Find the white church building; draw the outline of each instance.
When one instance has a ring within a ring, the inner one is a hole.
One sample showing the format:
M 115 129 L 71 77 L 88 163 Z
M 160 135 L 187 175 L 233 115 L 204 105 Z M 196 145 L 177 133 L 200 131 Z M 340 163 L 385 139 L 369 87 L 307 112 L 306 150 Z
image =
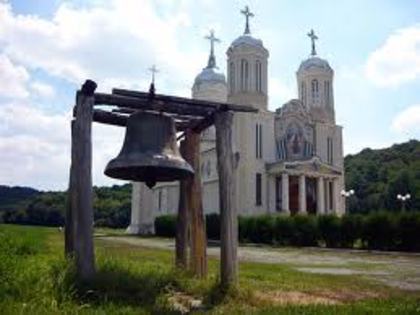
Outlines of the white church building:
M 252 36 L 249 27 L 249 17 L 253 16 L 247 8 L 242 12 L 246 18 L 245 33 L 233 41 L 227 50 L 227 80 L 224 74 L 217 71 L 213 44 L 218 41 L 212 33 L 208 38 L 212 46 L 207 66 L 196 76 L 192 89 L 192 98 L 249 105 L 259 108 L 258 114 L 239 113 L 235 114 L 233 132 L 234 150 L 240 156 L 236 179 L 238 210 L 240 215 L 253 215 L 266 213 L 290 215 L 299 214 L 332 214 L 342 215 L 345 211 L 345 202 L 341 194 L 344 187 L 342 128 L 335 121 L 333 83 L 334 72 L 328 62 L 317 55 L 315 47 L 316 36 L 312 30 L 308 35 L 312 42 L 312 50 L 309 57 L 301 62 L 296 73 L 298 96 L 272 112 L 268 108 L 268 66 L 269 52 L 264 46 L 262 40 Z M 153 233 L 155 216 L 178 212 L 179 182 L 159 183 L 150 191 L 143 183 L 133 183 L 131 223 L 128 229 L 128 233 Z M 203 191 L 203 207 L 205 214 L 219 212 L 219 204 L 217 164 L 214 126 L 202 133 L 201 152 L 201 168 Z

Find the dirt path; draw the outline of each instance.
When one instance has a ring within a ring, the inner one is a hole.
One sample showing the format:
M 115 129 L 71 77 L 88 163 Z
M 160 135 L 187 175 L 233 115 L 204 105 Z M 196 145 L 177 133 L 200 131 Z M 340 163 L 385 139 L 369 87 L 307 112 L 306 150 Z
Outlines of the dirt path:
M 420 291 L 420 254 L 410 254 L 386 252 L 375 252 L 352 250 L 343 250 L 312 248 L 277 248 L 253 246 L 240 246 L 238 252 L 239 261 L 247 261 L 263 263 L 277 263 L 289 265 L 299 271 L 312 273 L 346 275 L 355 274 L 373 279 L 381 282 L 387 285 L 407 290 Z M 128 244 L 134 246 L 172 250 L 174 249 L 174 240 L 170 239 L 156 238 L 146 238 L 127 236 L 113 236 L 97 235 L 97 238 L 107 241 Z M 216 246 L 209 246 L 207 255 L 218 258 L 220 249 Z

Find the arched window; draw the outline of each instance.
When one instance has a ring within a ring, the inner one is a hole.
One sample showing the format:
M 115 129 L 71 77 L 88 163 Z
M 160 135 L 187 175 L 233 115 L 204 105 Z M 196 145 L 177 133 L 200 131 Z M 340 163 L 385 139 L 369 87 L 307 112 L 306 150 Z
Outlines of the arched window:
M 304 106 L 306 106 L 306 83 L 302 81 L 301 84 L 301 99 Z
M 260 61 L 258 60 L 257 59 L 255 68 L 256 86 L 256 91 L 261 92 L 262 90 L 262 65 Z
M 248 87 L 248 83 L 249 71 L 248 62 L 244 59 L 242 59 L 241 62 L 241 91 L 247 91 Z
M 315 79 L 311 81 L 311 85 L 312 97 L 313 99 L 318 98 L 319 94 L 318 84 L 318 80 Z
M 331 106 L 330 101 L 330 83 L 329 81 L 325 81 L 324 84 L 324 94 L 326 106 L 329 107 Z
M 159 189 L 158 192 L 158 210 L 161 211 L 162 211 L 162 196 L 163 194 L 162 189 Z
M 230 62 L 229 69 L 229 83 L 230 93 L 233 93 L 235 89 L 235 66 L 234 62 Z
M 211 163 L 209 159 L 207 162 L 206 169 L 207 177 L 210 177 L 211 173 Z

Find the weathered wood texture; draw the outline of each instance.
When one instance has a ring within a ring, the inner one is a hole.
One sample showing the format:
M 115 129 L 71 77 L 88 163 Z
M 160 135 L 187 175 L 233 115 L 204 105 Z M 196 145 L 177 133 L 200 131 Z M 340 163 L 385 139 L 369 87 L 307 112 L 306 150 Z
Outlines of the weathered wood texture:
M 93 199 L 92 176 L 91 172 L 92 168 L 92 153 L 91 134 L 94 99 L 93 94 L 96 84 L 91 81 L 87 81 L 82 87 L 81 91 L 77 93 L 76 102 L 75 119 L 73 124 L 72 155 L 70 182 L 71 198 L 70 200 L 73 223 L 75 228 L 73 241 L 77 275 L 82 279 L 89 279 L 94 275 L 95 271 L 93 236 Z
M 212 112 L 212 108 L 208 108 L 196 107 L 190 105 L 180 104 L 170 104 L 163 101 L 155 100 L 151 101 L 147 99 L 141 99 L 134 97 L 107 94 L 103 93 L 95 93 L 95 104 L 100 105 L 111 105 L 128 108 L 148 110 L 161 111 L 161 112 L 179 114 L 183 115 L 206 116 Z
M 220 213 L 221 235 L 221 262 L 220 266 L 221 280 L 221 285 L 226 288 L 237 282 L 238 267 L 237 256 L 238 235 L 237 208 L 235 180 L 236 175 L 237 159 L 233 152 L 232 130 L 233 118 L 233 112 L 227 111 L 223 111 L 215 113 L 216 141 L 217 163 L 219 182 Z
M 188 98 L 165 95 L 157 94 L 153 94 L 153 101 L 164 102 L 170 111 L 170 107 L 173 107 L 187 105 L 195 107 L 198 107 L 216 110 L 228 110 L 246 112 L 258 112 L 258 110 L 251 106 L 245 105 L 240 105 L 228 103 L 214 102 L 215 101 L 192 99 Z M 111 92 L 115 95 L 118 95 L 136 98 L 140 100 L 146 101 L 151 99 L 150 93 L 144 92 L 121 89 L 114 88 Z
M 98 109 L 95 109 L 93 113 L 93 121 L 101 123 L 108 124 L 116 126 L 126 127 L 128 116 L 118 114 Z
M 74 179 L 73 162 L 70 166 L 69 179 L 69 187 L 67 193 L 66 201 L 65 218 L 65 256 L 69 258 L 74 257 L 74 252 L 75 224 L 73 214 L 73 205 L 74 199 L 73 201 L 74 196 L 73 192 L 74 188 Z M 71 158 L 73 159 L 75 147 L 75 135 L 74 137 L 75 131 L 75 122 L 73 119 L 71 122 Z
M 190 268 L 194 275 L 198 277 L 205 277 L 207 274 L 207 250 L 206 230 L 203 211 L 202 196 L 201 174 L 200 165 L 200 134 L 192 131 L 187 131 L 185 139 L 185 157 L 187 162 L 191 165 L 194 170 L 194 177 L 187 179 L 187 190 L 186 195 L 189 212 L 190 232 L 191 241 Z
M 95 105 L 100 106 L 115 106 L 119 108 L 113 108 L 111 112 L 95 110 L 93 120 L 102 123 L 120 126 L 124 126 L 126 117 L 118 114 L 130 114 L 138 110 L 161 112 L 172 116 L 176 122 L 177 131 L 185 131 L 189 129 L 199 133 L 214 124 L 214 116 L 215 112 L 229 110 L 243 112 L 258 112 L 258 109 L 251 106 L 192 99 L 172 96 L 120 89 L 113 89 L 113 94 L 99 93 L 95 93 Z
M 177 267 L 185 271 L 188 267 L 188 255 L 189 233 L 189 216 L 187 189 L 187 180 L 181 180 L 180 183 L 178 212 L 177 216 L 176 237 L 175 262 Z M 185 139 L 180 144 L 180 151 L 181 155 L 185 158 Z

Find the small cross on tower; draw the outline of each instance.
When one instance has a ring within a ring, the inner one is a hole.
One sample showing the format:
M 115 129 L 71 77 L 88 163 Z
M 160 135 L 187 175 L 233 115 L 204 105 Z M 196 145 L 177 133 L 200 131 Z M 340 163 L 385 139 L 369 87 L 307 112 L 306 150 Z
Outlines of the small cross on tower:
M 248 6 L 245 6 L 245 9 L 240 11 L 246 18 L 246 23 L 245 30 L 244 34 L 250 34 L 249 23 L 249 17 L 254 17 L 254 14 L 250 11 Z
M 311 38 L 312 48 L 311 55 L 313 56 L 317 55 L 316 54 L 315 40 L 318 40 L 318 38 L 315 34 L 313 29 L 311 29 L 311 31 L 306 35 Z
M 216 63 L 214 53 L 214 43 L 216 43 L 220 42 L 220 39 L 216 38 L 214 35 L 214 30 L 210 30 L 210 35 L 204 37 L 210 41 L 210 45 L 211 49 L 209 58 L 207 68 L 214 68 L 216 67 Z
M 155 74 L 159 72 L 159 71 L 153 63 L 152 68 L 151 66 L 148 70 L 152 73 L 152 84 L 156 83 L 155 82 Z

